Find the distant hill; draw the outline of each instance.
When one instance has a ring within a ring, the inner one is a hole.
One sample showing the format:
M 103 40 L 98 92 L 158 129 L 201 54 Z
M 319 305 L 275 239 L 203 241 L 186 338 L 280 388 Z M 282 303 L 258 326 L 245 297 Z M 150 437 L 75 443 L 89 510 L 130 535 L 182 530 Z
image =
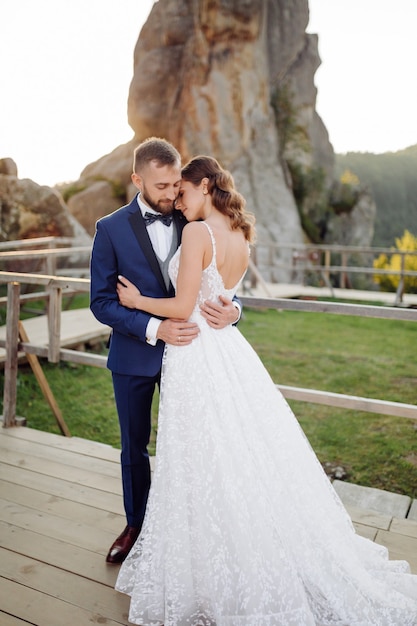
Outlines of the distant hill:
M 377 208 L 373 246 L 388 246 L 395 245 L 395 238 L 401 236 L 406 228 L 417 236 L 417 144 L 400 151 L 380 154 L 353 152 L 336 156 L 336 177 L 338 178 L 345 170 L 349 170 L 358 176 L 362 184 L 368 187 L 374 196 Z

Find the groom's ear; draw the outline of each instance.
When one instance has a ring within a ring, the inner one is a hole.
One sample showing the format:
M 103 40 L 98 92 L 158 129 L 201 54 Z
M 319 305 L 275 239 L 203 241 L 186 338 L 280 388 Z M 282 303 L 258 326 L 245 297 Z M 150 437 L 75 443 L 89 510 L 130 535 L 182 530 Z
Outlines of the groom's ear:
M 142 178 L 136 173 L 134 172 L 131 174 L 131 178 L 132 182 L 138 190 L 142 192 Z

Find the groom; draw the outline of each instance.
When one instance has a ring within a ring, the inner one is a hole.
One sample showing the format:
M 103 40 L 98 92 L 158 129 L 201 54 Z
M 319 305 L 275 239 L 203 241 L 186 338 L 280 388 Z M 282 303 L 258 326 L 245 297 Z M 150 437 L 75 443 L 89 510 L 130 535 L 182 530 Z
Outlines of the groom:
M 112 372 L 113 386 L 121 433 L 121 463 L 124 505 L 127 525 L 111 547 L 106 558 L 107 563 L 122 563 L 137 539 L 143 522 L 150 484 L 150 466 L 147 448 L 151 429 L 151 408 L 155 387 L 160 381 L 164 344 L 188 345 L 197 337 L 199 330 L 197 324 L 184 321 L 155 318 L 141 311 L 128 309 L 119 304 L 116 289 L 119 274 L 125 276 L 146 295 L 153 297 L 166 297 L 175 295 L 168 274 L 168 264 L 180 243 L 182 231 L 187 220 L 174 207 L 181 183 L 181 157 L 177 150 L 164 139 L 148 138 L 134 150 L 132 181 L 139 191 L 131 203 L 104 217 L 97 222 L 91 257 L 91 310 L 98 320 L 112 328 L 107 366 Z M 211 327 L 221 328 L 238 320 L 240 313 L 239 305 L 223 299 L 222 306 L 207 301 L 201 311 Z

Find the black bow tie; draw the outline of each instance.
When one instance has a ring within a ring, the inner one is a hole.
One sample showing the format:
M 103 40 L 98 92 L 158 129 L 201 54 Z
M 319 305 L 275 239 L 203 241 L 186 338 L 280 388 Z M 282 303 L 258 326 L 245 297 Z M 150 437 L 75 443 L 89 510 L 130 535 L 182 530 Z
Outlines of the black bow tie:
M 145 223 L 147 226 L 158 220 L 162 222 L 165 226 L 170 226 L 172 221 L 173 217 L 172 215 L 162 215 L 164 214 L 145 212 L 144 217 Z

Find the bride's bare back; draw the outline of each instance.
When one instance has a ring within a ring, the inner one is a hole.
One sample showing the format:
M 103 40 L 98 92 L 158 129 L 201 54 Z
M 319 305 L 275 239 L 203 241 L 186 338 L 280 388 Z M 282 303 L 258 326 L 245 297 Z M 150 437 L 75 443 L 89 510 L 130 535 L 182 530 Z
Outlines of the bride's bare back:
M 249 246 L 241 230 L 233 230 L 210 225 L 210 221 L 208 219 L 206 222 L 211 228 L 216 244 L 216 263 L 217 269 L 223 280 L 224 285 L 226 289 L 232 289 L 239 281 L 247 268 L 249 259 Z M 207 255 L 211 258 L 204 258 L 207 263 L 206 268 L 211 261 L 213 252 L 210 239 L 211 255 Z

